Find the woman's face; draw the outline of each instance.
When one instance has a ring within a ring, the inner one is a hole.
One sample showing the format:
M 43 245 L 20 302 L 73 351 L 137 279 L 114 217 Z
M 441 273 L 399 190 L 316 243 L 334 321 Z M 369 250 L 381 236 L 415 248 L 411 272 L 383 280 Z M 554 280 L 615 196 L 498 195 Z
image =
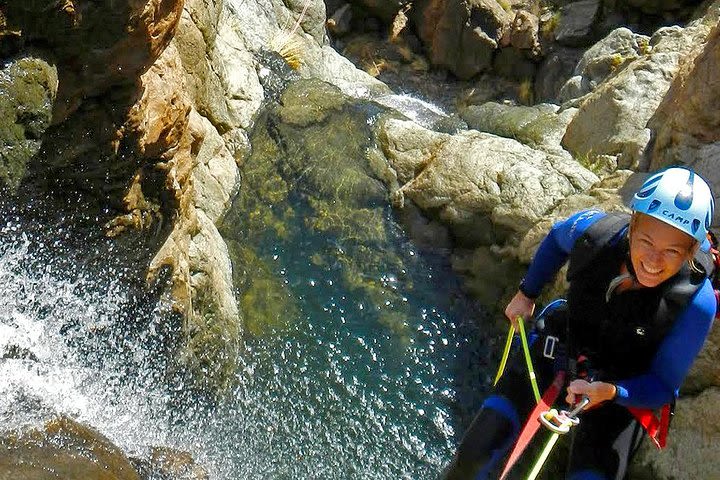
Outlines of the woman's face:
M 631 223 L 630 236 L 630 257 L 638 282 L 646 287 L 655 287 L 674 275 L 679 271 L 685 261 L 690 260 L 694 252 L 695 242 L 693 238 L 677 229 L 659 220 L 644 214 L 635 214 Z

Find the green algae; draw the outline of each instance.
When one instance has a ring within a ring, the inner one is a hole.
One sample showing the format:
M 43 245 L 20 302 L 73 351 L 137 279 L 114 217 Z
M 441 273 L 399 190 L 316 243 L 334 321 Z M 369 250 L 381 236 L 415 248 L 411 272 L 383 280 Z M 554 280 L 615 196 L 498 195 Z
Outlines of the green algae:
M 0 184 L 9 188 L 11 192 L 16 190 L 26 173 L 28 161 L 39 151 L 42 136 L 50 123 L 57 80 L 57 74 L 54 68 L 42 60 L 29 57 L 12 62 L 0 72 Z
M 257 255 L 253 249 L 237 242 L 229 241 L 228 245 L 233 264 L 233 282 L 239 293 L 239 303 L 244 317 L 246 330 L 249 334 L 257 336 L 262 335 L 272 330 L 281 329 L 287 326 L 291 319 L 296 318 L 299 310 L 294 296 L 278 277 L 274 275 L 266 263 Z
M 388 192 L 384 182 L 375 175 L 382 170 L 367 154 L 375 135 L 373 128 L 374 120 L 385 114 L 384 108 L 373 103 L 350 99 L 335 87 L 317 80 L 301 80 L 293 83 L 286 89 L 276 104 L 271 104 L 259 118 L 251 136 L 252 152 L 243 165 L 241 190 L 219 228 L 227 240 L 233 264 L 233 280 L 249 333 L 256 335 L 285 326 L 299 311 L 290 291 L 273 272 L 269 258 L 262 253 L 269 241 L 298 242 L 310 236 L 319 240 L 317 250 L 309 255 L 309 262 L 316 267 L 338 269 L 345 289 L 366 302 L 378 321 L 403 342 L 409 339 L 406 301 L 402 293 L 413 287 L 404 277 L 403 259 L 391 244 Z
M 489 102 L 482 105 L 474 105 L 466 108 L 462 113 L 462 117 L 471 128 L 501 136 L 514 139 L 531 146 L 540 146 L 544 144 L 552 144 L 553 139 L 561 137 L 565 130 L 569 121 L 568 117 L 556 113 L 557 107 L 546 104 L 535 105 L 531 107 L 525 106 L 504 105 L 497 103 Z

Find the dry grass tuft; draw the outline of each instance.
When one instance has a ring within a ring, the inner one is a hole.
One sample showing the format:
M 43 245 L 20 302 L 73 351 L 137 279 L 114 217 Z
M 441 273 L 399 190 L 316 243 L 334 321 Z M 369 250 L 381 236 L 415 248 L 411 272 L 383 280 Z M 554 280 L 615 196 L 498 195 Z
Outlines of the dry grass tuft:
M 300 24 L 304 18 L 311 3 L 311 0 L 306 0 L 302 10 L 298 18 L 290 30 L 285 27 L 282 28 L 282 32 L 271 41 L 270 45 L 270 49 L 280 54 L 290 67 L 296 70 L 302 65 L 302 58 L 304 50 L 304 46 L 301 40 L 295 36 Z

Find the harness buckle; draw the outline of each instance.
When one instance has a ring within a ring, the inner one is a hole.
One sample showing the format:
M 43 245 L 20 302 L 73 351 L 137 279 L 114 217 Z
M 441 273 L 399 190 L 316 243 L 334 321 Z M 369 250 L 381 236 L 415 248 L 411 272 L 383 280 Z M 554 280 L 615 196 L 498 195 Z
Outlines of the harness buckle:
M 545 341 L 543 351 L 543 356 L 552 360 L 556 359 L 555 358 L 555 348 L 558 342 L 559 342 L 559 338 L 554 336 L 549 335 L 545 337 Z

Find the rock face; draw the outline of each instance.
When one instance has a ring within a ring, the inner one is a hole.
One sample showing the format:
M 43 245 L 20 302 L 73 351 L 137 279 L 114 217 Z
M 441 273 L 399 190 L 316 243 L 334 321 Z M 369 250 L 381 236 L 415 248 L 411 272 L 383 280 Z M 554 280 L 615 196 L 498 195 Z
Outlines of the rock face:
M 41 59 L 32 57 L 25 57 L 8 62 L 0 71 L 0 189 L 5 187 L 14 192 L 25 176 L 27 164 L 40 148 L 40 139 L 50 123 L 53 103 L 57 89 L 57 73 L 54 67 Z
M 576 46 L 587 45 L 591 43 L 593 39 L 593 29 L 598 18 L 601 12 L 601 0 L 581 0 L 576 2 L 570 2 L 561 9 L 561 16 L 559 24 L 554 33 L 555 38 L 560 44 L 568 46 Z
M 111 1 L 88 4 L 78 7 L 72 2 L 50 5 L 51 2 L 6 2 L 4 12 L 8 29 L 21 31 L 28 46 L 34 46 L 38 56 L 42 56 L 57 69 L 57 92 L 52 108 L 52 125 L 42 136 L 44 151 L 41 159 L 37 155 L 33 160 L 33 187 L 44 189 L 75 185 L 97 197 L 113 196 L 118 200 L 126 186 L 127 174 L 108 175 L 107 168 L 97 159 L 120 158 L 130 172 L 142 161 L 135 156 L 126 156 L 120 151 L 124 136 L 121 126 L 136 92 L 135 81 L 159 56 L 172 38 L 182 10 L 182 1 L 160 0 L 129 4 Z M 112 108 L 106 108 L 99 99 L 112 90 L 113 96 Z M 77 112 L 82 104 L 83 112 Z
M 78 108 L 84 99 L 102 94 L 110 87 L 131 83 L 157 58 L 171 40 L 182 10 L 183 2 L 179 0 L 152 0 L 145 2 L 121 2 L 106 0 L 78 5 L 71 1 L 62 3 L 44 2 L 27 2 L 18 0 L 6 2 L 5 14 L 7 25 L 20 30 L 23 36 L 34 39 L 43 39 L 53 46 L 60 81 L 53 116 L 54 124 L 63 121 Z M 82 48 L 91 45 L 96 48 Z
M 618 68 L 590 93 L 575 102 L 579 110 L 569 125 L 562 144 L 574 155 L 587 158 L 599 155 L 617 155 L 619 165 L 628 168 L 636 168 L 650 139 L 650 130 L 645 126 L 659 105 L 670 86 L 670 82 L 677 72 L 680 62 L 696 56 L 707 38 L 709 28 L 701 19 L 686 28 L 670 27 L 661 29 L 650 39 L 648 52 L 625 64 L 622 55 L 618 53 Z M 611 35 L 612 42 L 623 35 Z M 588 58 L 587 65 L 592 63 Z
M 429 51 L 431 63 L 447 68 L 461 79 L 468 79 L 490 67 L 493 53 L 512 18 L 495 0 L 423 0 L 415 2 L 413 16 L 421 39 Z
M 48 480 L 60 478 L 123 480 L 141 480 L 137 472 L 125 454 L 99 433 L 66 417 L 49 420 L 42 428 L 18 432 L 7 432 L 0 439 L 0 478 L 11 478 L 15 480 Z
M 397 202 L 401 202 L 403 197 L 411 200 L 423 210 L 437 212 L 438 217 L 450 225 L 457 237 L 470 244 L 485 244 L 502 243 L 532 227 L 556 202 L 572 193 L 585 189 L 598 180 L 596 176 L 573 161 L 570 157 L 535 150 L 514 140 L 476 131 L 462 132 L 453 136 L 428 131 L 411 122 L 390 120 L 386 123 L 381 145 L 391 167 L 398 172 L 398 180 L 403 184 L 395 194 Z
M 573 77 L 567 81 L 560 91 L 559 98 L 561 102 L 567 102 L 581 97 L 589 93 L 599 86 L 602 82 L 629 63 L 637 59 L 642 55 L 650 52 L 649 37 L 637 34 L 626 28 L 617 28 L 606 37 L 588 49 L 576 65 Z
M 669 91 L 650 120 L 648 125 L 653 132 L 654 141 L 650 157 L 651 161 L 647 168 L 652 169 L 677 163 L 687 164 L 696 169 L 716 187 L 714 191 L 717 206 L 720 193 L 720 172 L 718 168 L 718 160 L 720 156 L 720 99 L 715 93 L 719 87 L 720 61 L 720 28 L 715 26 L 702 53 L 696 57 L 694 61 L 687 61 L 675 79 Z M 720 218 L 716 212 L 715 223 L 720 222 Z

